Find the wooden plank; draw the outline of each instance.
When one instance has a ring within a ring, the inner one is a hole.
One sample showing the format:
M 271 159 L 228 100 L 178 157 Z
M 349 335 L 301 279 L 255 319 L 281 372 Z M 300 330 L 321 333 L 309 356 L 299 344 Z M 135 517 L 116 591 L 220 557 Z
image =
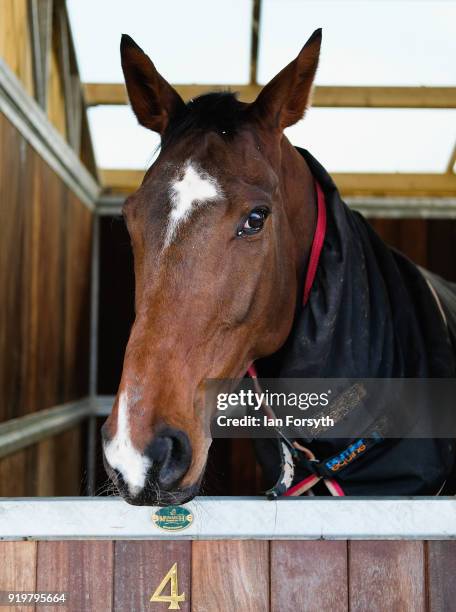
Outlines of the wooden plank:
M 186 541 L 116 541 L 115 546 L 115 565 L 113 604 L 113 610 L 120 612 L 127 610 L 138 612 L 149 610 L 168 610 L 168 604 L 161 602 L 150 602 L 151 597 L 173 565 L 177 562 L 178 595 L 185 594 L 185 601 L 179 603 L 180 609 L 184 611 L 190 610 L 191 587 L 190 583 L 191 567 L 191 543 Z M 163 595 L 170 595 L 170 585 L 168 582 L 163 591 Z
M 85 102 L 87 106 L 106 105 L 123 105 L 128 104 L 128 98 L 126 89 L 124 83 L 83 83 L 83 89 Z
M 427 544 L 427 577 L 429 609 L 430 612 L 446 612 L 456 609 L 456 541 L 429 541 Z
M 47 89 L 47 115 L 49 119 L 65 139 L 67 139 L 66 112 L 64 86 L 59 48 L 60 44 L 60 39 L 57 27 L 53 27 L 52 36 L 52 43 L 50 55 L 49 74 Z M 53 22 L 56 23 L 55 7 L 54 12 Z
M 415 264 L 422 266 L 426 266 L 428 262 L 428 222 L 424 219 L 398 219 L 396 222 L 399 226 L 400 239 L 399 244 L 394 246 L 409 257 Z
M 87 113 L 83 111 L 81 121 L 81 135 L 80 158 L 83 164 L 96 179 L 99 183 L 98 170 L 95 158 L 87 117 Z
M 0 459 L 0 497 L 53 496 L 77 496 L 81 494 L 83 489 L 82 466 L 82 440 L 80 427 L 76 427 Z
M 36 98 L 41 107 L 45 110 L 47 105 L 47 87 L 49 75 L 49 61 L 52 36 L 52 26 L 53 0 L 29 0 L 31 27 L 31 34 L 33 46 L 34 76 Z
M 29 13 L 28 0 L 1 0 L 0 37 L 0 56 L 17 76 L 29 95 L 34 96 L 33 53 L 31 37 L 29 26 Z
M 354 612 L 382 612 L 386 609 L 401 612 L 417 612 L 425 610 L 425 585 L 424 546 L 422 541 L 351 541 L 349 545 L 349 600 L 350 610 Z
M 36 552 L 37 546 L 36 542 L 0 542 L 0 591 L 23 591 L 34 592 L 36 589 Z M 11 612 L 28 612 L 33 610 L 35 606 L 7 606 L 0 609 Z
M 259 45 L 259 27 L 261 16 L 261 8 L 262 0 L 253 0 L 252 5 L 251 37 L 250 46 L 250 83 L 255 84 L 257 83 L 257 69 Z
M 62 383 L 63 391 L 62 398 L 64 402 L 69 401 L 88 394 L 89 388 L 87 363 L 89 355 L 90 323 L 91 262 L 92 227 L 93 215 L 86 207 L 82 207 L 80 203 L 74 195 L 69 192 L 64 230 L 65 238 L 63 248 L 65 252 L 64 265 L 61 276 L 63 287 L 63 301 L 64 307 L 62 336 L 63 340 Z
M 22 378 L 24 390 L 22 401 L 24 413 L 57 405 L 61 402 L 62 332 L 63 318 L 61 292 L 64 280 L 62 266 L 63 244 L 64 240 L 63 227 L 67 190 L 43 161 L 31 153 L 31 183 L 29 203 L 30 216 L 25 228 L 24 241 L 23 278 L 29 280 L 20 288 L 24 302 L 23 329 L 24 347 L 23 351 Z
M 42 441 L 36 445 L 36 496 L 48 497 L 55 496 L 55 473 L 56 469 L 55 452 L 55 437 L 51 437 Z
M 452 174 L 422 173 L 332 173 L 333 178 L 343 196 L 425 196 L 440 197 L 456 195 L 456 175 Z M 131 193 L 139 187 L 145 174 L 144 170 L 112 169 L 100 169 L 100 175 L 102 184 L 105 190 L 116 193 Z
M 80 496 L 83 492 L 82 467 L 82 434 L 81 427 L 76 427 L 63 432 L 54 438 L 54 488 L 56 496 Z
M 451 281 L 456 282 L 456 220 L 433 220 L 428 220 L 428 268 L 432 271 Z
M 347 543 L 343 541 L 272 541 L 271 545 L 271 612 L 313 612 L 317 610 L 336 612 L 343 612 L 348 610 L 347 549 Z
M 24 224 L 22 238 L 21 277 L 22 285 L 18 289 L 21 296 L 21 365 L 20 370 L 21 390 L 20 415 L 38 409 L 37 402 L 40 408 L 45 406 L 40 401 L 39 386 L 39 374 L 40 316 L 39 312 L 40 298 L 40 272 L 42 263 L 40 249 L 48 244 L 53 248 L 53 218 L 50 219 L 48 236 L 44 243 L 41 243 L 42 214 L 47 207 L 47 203 L 42 205 L 41 197 L 42 189 L 40 168 L 39 160 L 27 146 L 23 166 L 24 190 L 27 203 L 27 214 Z M 54 313 L 51 297 L 48 307 L 50 312 Z M 47 376 L 53 370 L 47 362 Z M 22 197 L 19 191 L 16 197 Z
M 314 89 L 312 105 L 316 107 L 403 108 L 456 108 L 456 87 L 369 87 L 347 86 L 318 86 Z M 85 83 L 84 87 L 86 103 L 90 106 L 108 104 L 120 105 L 129 103 L 124 83 Z M 239 99 L 248 102 L 254 101 L 262 87 L 256 84 L 242 85 L 227 85 L 209 84 L 205 85 L 189 84 L 175 84 L 174 86 L 183 98 L 187 100 L 212 91 L 224 91 L 229 90 L 239 93 Z
M 71 86 L 73 102 L 73 115 L 69 118 L 73 137 L 72 135 L 73 140 L 71 146 L 79 157 L 81 152 L 82 132 L 82 115 L 85 110 L 83 107 L 83 100 L 81 92 L 81 86 L 79 76 L 75 74 L 72 74 L 71 79 Z
M 0 243 L 0 291 L 2 307 L 0 309 L 0 422 L 19 415 L 22 389 L 20 373 L 22 354 L 21 314 L 23 310 L 23 296 L 20 289 L 23 234 L 27 216 L 26 200 L 23 196 L 22 186 L 28 179 L 24 166 L 24 155 L 21 156 L 21 138 L 18 132 L 0 112 L 0 224 L 2 236 Z
M 51 42 L 52 16 L 52 0 L 29 0 L 30 24 L 30 28 L 33 51 L 33 58 L 35 97 L 42 108 L 46 110 L 47 83 L 49 72 L 49 54 Z
M 397 249 L 406 255 L 417 264 L 425 267 L 429 267 L 428 249 L 428 233 L 429 223 L 427 219 L 403 218 L 390 219 L 380 218 L 370 218 L 369 222 L 379 235 L 388 245 Z
M 47 106 L 47 87 L 50 69 L 50 55 L 52 43 L 52 28 L 53 6 L 53 0 L 39 0 L 38 5 L 38 29 L 40 41 L 41 67 L 44 92 L 43 93 L 42 107 L 46 110 Z
M 388 108 L 456 108 L 456 87 L 408 87 L 386 86 L 368 86 L 364 87 L 352 86 L 321 86 L 315 88 L 313 106 L 326 107 Z
M 38 545 L 37 564 L 37 591 L 62 591 L 68 594 L 68 605 L 67 609 L 84 611 L 89 610 L 108 612 L 112 611 L 113 549 L 113 542 L 107 541 L 40 541 Z M 55 612 L 56 607 L 48 606 L 38 608 L 43 612 Z
M 333 178 L 341 193 L 346 196 L 427 196 L 440 197 L 456 195 L 456 175 L 431 173 L 332 173 Z
M 27 495 L 27 448 L 0 460 L 0 497 L 21 497 Z
M 65 5 L 63 0 L 54 0 L 55 12 L 55 23 L 58 39 L 58 46 L 60 78 L 63 85 L 63 97 L 66 126 L 66 135 L 68 142 L 72 148 L 76 150 L 76 143 L 79 136 L 75 131 L 78 129 L 74 95 L 76 92 L 73 83 L 72 67 L 71 63 L 69 31 Z
M 390 246 L 397 248 L 399 248 L 400 240 L 400 229 L 399 224 L 397 219 L 385 218 L 372 218 L 368 220 L 370 224 L 385 242 Z
M 199 612 L 230 612 L 237 610 L 244 612 L 257 612 L 269 609 L 269 542 L 260 540 L 232 541 L 194 541 L 192 545 L 192 609 Z
M 116 193 L 132 193 L 139 187 L 143 179 L 145 172 L 141 170 L 122 170 L 100 169 L 99 172 L 101 183 L 104 189 Z

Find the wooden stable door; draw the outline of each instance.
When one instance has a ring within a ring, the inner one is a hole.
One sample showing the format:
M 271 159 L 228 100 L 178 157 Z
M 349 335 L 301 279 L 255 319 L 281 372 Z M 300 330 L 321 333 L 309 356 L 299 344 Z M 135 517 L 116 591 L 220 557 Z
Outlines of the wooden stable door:
M 255 540 L 205 541 L 76 541 L 0 542 L 0 591 L 66 593 L 66 603 L 57 607 L 44 605 L 35 608 L 44 612 L 61 609 L 88 612 L 132 611 L 180 609 L 201 612 L 287 612 L 390 611 L 417 612 L 426 610 L 448 612 L 456 609 L 456 542 L 446 541 L 269 541 Z M 17 606 L 9 610 L 34 610 L 33 606 Z

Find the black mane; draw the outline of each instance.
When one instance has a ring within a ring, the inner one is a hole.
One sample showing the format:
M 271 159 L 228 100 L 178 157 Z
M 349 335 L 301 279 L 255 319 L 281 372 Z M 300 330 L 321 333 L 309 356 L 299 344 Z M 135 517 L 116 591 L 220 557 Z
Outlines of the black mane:
M 217 132 L 228 138 L 235 135 L 244 120 L 247 104 L 239 101 L 234 93 L 228 92 L 217 92 L 202 95 L 189 101 L 182 112 L 172 118 L 162 138 L 161 148 L 165 147 L 178 138 L 189 132 Z

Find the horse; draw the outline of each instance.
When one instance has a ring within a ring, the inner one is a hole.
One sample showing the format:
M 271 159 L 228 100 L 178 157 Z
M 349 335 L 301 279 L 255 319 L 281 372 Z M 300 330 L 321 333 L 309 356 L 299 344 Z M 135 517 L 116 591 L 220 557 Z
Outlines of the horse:
M 316 29 L 295 59 L 265 85 L 252 103 L 243 103 L 232 92 L 213 92 L 185 102 L 138 45 L 127 35 L 121 36 L 121 59 L 129 100 L 139 123 L 162 136 L 160 150 L 138 190 L 128 197 L 122 209 L 134 253 L 135 293 L 135 318 L 126 348 L 121 379 L 113 409 L 102 429 L 103 459 L 108 475 L 127 502 L 138 505 L 183 504 L 198 494 L 211 442 L 210 425 L 214 409 L 203 400 L 206 379 L 241 379 L 254 363 L 279 376 L 455 376 L 454 321 L 429 283 L 440 281 L 426 275 L 404 257 L 388 248 L 359 215 L 342 203 L 332 179 L 310 154 L 293 146 L 283 132 L 302 118 L 309 105 L 323 34 Z M 347 494 L 367 493 L 357 485 L 373 480 L 367 494 L 397 492 L 392 483 L 401 481 L 404 494 L 437 492 L 454 465 L 455 450 L 452 441 L 401 440 L 373 452 L 380 463 L 386 453 L 386 468 L 378 475 L 357 478 Z M 259 441 L 259 459 L 270 478 L 275 479 L 281 463 L 275 447 Z M 425 469 L 423 455 L 439 468 L 426 481 L 419 475 Z M 399 453 L 404 467 L 399 479 L 387 474 Z M 432 323 L 432 334 L 425 332 L 423 318 Z

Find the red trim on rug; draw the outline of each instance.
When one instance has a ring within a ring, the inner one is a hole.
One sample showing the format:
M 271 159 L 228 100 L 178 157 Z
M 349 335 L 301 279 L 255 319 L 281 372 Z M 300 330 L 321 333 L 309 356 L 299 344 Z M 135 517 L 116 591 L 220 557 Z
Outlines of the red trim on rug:
M 303 305 L 305 306 L 308 300 L 309 296 L 315 277 L 326 233 L 326 209 L 324 193 L 317 181 L 315 181 L 315 185 L 317 194 L 317 216 L 316 229 L 314 234 L 304 286 L 303 299 Z M 257 373 L 253 362 L 247 370 L 248 375 L 253 378 L 257 378 Z
M 306 305 L 315 277 L 325 237 L 326 233 L 326 208 L 324 194 L 319 184 L 315 180 L 315 184 L 317 193 L 317 217 L 316 228 L 314 236 L 305 280 L 303 298 L 303 305 Z

